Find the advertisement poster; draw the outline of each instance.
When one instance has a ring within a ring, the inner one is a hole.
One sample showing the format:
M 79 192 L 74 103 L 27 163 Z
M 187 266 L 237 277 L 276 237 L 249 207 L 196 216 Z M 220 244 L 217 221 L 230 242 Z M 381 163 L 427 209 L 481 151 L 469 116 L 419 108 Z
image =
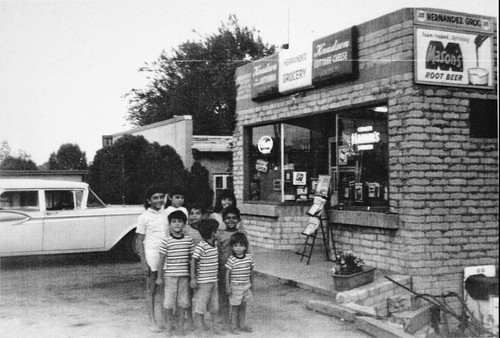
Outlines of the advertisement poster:
M 300 186 L 306 185 L 307 179 L 307 172 L 303 171 L 294 171 L 293 174 L 293 185 L 302 185 Z
M 415 28 L 415 49 L 416 59 L 415 64 L 416 82 L 435 85 L 462 86 L 478 88 L 493 88 L 494 73 L 493 62 L 493 36 L 481 32 L 475 33 L 463 33 L 431 29 Z
M 348 163 L 348 146 L 339 146 L 338 149 L 338 164 L 341 165 L 347 165 Z
M 329 190 L 330 186 L 331 176 L 327 175 L 319 175 L 318 180 L 316 194 L 317 196 L 321 196 L 325 198 L 328 198 Z

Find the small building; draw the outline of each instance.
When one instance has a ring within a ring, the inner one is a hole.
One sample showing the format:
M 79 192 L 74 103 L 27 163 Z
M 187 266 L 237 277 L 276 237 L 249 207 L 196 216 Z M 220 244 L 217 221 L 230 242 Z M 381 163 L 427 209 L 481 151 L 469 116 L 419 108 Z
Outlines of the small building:
M 326 213 L 337 249 L 352 250 L 369 265 L 413 276 L 414 290 L 438 294 L 442 292 L 460 290 L 464 268 L 468 266 L 498 264 L 498 127 L 497 19 L 470 14 L 426 8 L 406 8 L 312 41 L 309 46 L 299 49 L 289 49 L 240 67 L 236 70 L 237 104 L 233 159 L 234 188 L 252 245 L 282 250 L 298 250 L 304 243 L 302 232 L 308 224 L 309 217 L 306 213 L 313 203 L 318 181 L 330 182 Z
M 197 161 L 209 171 L 210 177 L 210 185 L 214 192 L 214 200 L 220 190 L 228 188 L 232 188 L 232 136 L 193 135 L 193 123 L 191 115 L 185 115 L 181 116 L 175 116 L 174 118 L 110 135 L 103 136 L 103 147 L 113 144 L 116 140 L 125 135 L 143 136 L 148 142 L 156 142 L 161 145 L 168 145 L 174 148 L 181 158 L 186 168 L 190 169 L 194 162 Z

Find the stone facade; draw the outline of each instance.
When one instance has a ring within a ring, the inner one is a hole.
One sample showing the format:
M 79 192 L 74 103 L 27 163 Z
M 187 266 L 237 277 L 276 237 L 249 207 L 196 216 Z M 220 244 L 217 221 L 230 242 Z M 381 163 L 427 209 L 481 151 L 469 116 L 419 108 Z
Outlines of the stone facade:
M 474 139 L 469 136 L 469 104 L 471 99 L 497 99 L 497 78 L 494 79 L 495 90 L 477 90 L 466 88 L 420 85 L 414 83 L 414 9 L 407 8 L 370 21 L 358 26 L 359 76 L 356 80 L 304 91 L 304 95 L 293 99 L 289 95 L 257 103 L 251 100 L 251 76 L 249 65 L 238 68 L 236 75 L 237 94 L 237 122 L 233 158 L 234 188 L 252 244 L 273 249 L 298 250 L 305 240 L 300 234 L 307 224 L 306 207 L 256 204 L 244 201 L 245 157 L 244 127 L 326 112 L 334 113 L 347 108 L 384 103 L 388 105 L 389 151 L 389 212 L 397 216 L 397 226 L 384 226 L 384 217 L 380 225 L 341 223 L 335 223 L 333 228 L 337 249 L 352 250 L 370 265 L 412 275 L 414 290 L 437 294 L 447 291 L 461 292 L 462 273 L 465 266 L 498 264 L 498 206 L 498 139 Z M 495 61 L 496 58 L 496 20 L 494 25 Z

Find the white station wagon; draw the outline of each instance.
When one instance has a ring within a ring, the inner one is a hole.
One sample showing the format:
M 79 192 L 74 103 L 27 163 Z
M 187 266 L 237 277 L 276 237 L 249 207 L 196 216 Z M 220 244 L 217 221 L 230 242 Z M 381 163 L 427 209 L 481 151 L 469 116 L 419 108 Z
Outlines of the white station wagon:
M 0 179 L 0 256 L 10 256 L 52 254 L 106 251 L 116 248 L 124 249 L 123 253 L 131 257 L 136 258 L 137 253 L 135 249 L 135 233 L 138 217 L 145 209 L 141 206 L 110 206 L 103 203 L 89 188 L 88 184 L 82 182 L 29 179 Z

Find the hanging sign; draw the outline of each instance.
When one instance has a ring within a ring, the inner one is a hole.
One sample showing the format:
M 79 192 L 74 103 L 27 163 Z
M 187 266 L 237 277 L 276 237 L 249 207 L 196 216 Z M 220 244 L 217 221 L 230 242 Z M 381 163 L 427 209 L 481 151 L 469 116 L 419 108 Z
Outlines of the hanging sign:
M 312 87 L 312 71 L 311 48 L 309 44 L 307 47 L 300 48 L 293 50 L 284 50 L 279 53 L 279 93 L 286 93 Z

